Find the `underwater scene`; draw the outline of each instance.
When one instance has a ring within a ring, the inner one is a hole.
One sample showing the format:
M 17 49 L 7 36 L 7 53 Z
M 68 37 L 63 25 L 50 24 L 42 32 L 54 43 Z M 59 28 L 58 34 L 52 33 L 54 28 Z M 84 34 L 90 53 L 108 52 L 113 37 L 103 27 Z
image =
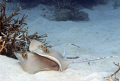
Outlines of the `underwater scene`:
M 120 22 L 120 0 L 0 0 L 0 81 L 120 81 Z

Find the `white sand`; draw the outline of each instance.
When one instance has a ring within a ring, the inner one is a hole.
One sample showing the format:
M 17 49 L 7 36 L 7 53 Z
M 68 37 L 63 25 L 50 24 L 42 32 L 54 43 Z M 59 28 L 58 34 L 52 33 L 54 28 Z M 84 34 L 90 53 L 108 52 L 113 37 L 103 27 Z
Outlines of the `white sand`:
M 52 12 L 46 10 L 44 11 L 41 10 L 41 5 L 33 9 L 27 10 L 21 10 L 20 12 L 24 14 L 29 14 L 29 16 L 26 21 L 27 21 L 29 28 L 29 33 L 32 34 L 37 31 L 40 35 L 46 33 L 48 34 L 47 41 L 51 46 L 52 43 L 54 49 L 58 50 L 59 52 L 63 53 L 64 48 L 66 43 L 72 43 L 77 45 L 81 47 L 80 48 L 70 45 L 67 46 L 67 57 L 77 56 L 81 57 L 78 59 L 89 58 L 95 58 L 107 56 L 120 56 L 120 7 L 117 9 L 113 9 L 112 3 L 111 3 L 107 5 L 101 5 L 93 7 L 93 10 L 86 9 L 82 9 L 89 14 L 90 21 L 81 21 L 77 22 L 69 21 L 64 22 L 64 21 L 59 22 L 55 21 L 51 21 L 44 18 L 40 16 L 44 13 L 48 16 L 50 16 Z M 105 81 L 105 77 L 114 72 L 117 68 L 113 63 L 113 62 L 120 63 L 120 61 L 119 57 L 117 58 L 112 58 L 101 60 L 90 62 L 90 65 L 88 65 L 88 62 L 78 63 L 73 64 L 69 65 L 68 69 L 62 72 L 52 71 L 47 71 L 41 72 L 34 74 L 29 74 L 23 71 L 23 70 L 20 65 L 18 60 L 14 60 L 14 59 L 3 56 L 0 56 L 0 81 Z M 9 15 L 12 12 L 8 12 Z M 120 74 L 118 74 L 118 75 L 120 79 Z M 45 7 L 44 4 L 42 7 Z

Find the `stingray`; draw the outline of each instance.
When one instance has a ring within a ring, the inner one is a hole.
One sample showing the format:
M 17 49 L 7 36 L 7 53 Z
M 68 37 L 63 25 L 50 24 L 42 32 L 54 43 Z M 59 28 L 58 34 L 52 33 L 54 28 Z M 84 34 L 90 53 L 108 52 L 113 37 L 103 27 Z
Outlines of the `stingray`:
M 20 53 L 15 52 L 15 54 L 14 52 L 15 56 L 19 59 L 17 60 L 20 60 L 21 65 L 24 71 L 28 72 L 28 73 L 32 74 L 42 71 L 54 70 L 57 71 L 62 71 L 66 69 L 67 69 L 69 64 L 79 62 L 79 63 L 82 62 L 86 62 L 90 61 L 99 60 L 101 59 L 114 57 L 115 56 L 105 57 L 97 58 L 93 59 L 89 59 L 77 60 L 66 60 L 64 56 L 65 56 L 66 52 L 65 54 L 66 49 L 65 51 L 64 49 L 64 54 L 63 55 L 57 51 L 53 49 L 46 47 L 40 42 L 35 40 L 32 40 L 29 47 L 30 52 L 26 51 L 27 50 L 22 49 Z

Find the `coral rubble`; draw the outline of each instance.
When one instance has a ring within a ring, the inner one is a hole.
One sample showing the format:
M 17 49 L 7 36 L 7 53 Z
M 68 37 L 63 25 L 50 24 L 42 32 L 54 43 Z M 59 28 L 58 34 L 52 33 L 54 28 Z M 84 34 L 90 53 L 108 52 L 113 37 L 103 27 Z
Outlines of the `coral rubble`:
M 37 32 L 32 35 L 30 35 L 28 34 L 28 30 L 27 23 L 24 22 L 26 18 L 28 15 L 25 16 L 24 14 L 23 17 L 21 19 L 17 18 L 19 19 L 14 19 L 13 17 L 19 14 L 21 14 L 17 12 L 20 11 L 21 8 L 16 8 L 18 9 L 14 11 L 11 15 L 7 17 L 6 14 L 5 9 L 6 11 L 6 0 L 2 0 L 2 2 L 0 4 L 0 36 L 2 36 L 2 37 L 1 41 L 5 41 L 5 43 L 4 48 L 1 48 L 1 55 L 5 55 L 9 57 L 16 58 L 14 54 L 15 50 L 17 53 L 19 50 L 19 53 L 21 49 L 28 50 L 29 45 L 32 39 L 34 39 L 45 43 L 46 45 L 44 37 L 48 37 L 47 36 L 46 34 L 39 36 Z

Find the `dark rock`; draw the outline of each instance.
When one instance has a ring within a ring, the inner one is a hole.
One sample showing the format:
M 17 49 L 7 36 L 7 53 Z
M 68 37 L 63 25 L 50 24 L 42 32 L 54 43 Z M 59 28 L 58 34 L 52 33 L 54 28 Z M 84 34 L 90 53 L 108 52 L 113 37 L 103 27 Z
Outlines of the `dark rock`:
M 60 9 L 55 11 L 55 15 L 53 16 L 55 16 L 55 20 L 58 21 L 65 21 L 70 20 L 77 21 L 81 20 L 79 21 L 85 21 L 89 20 L 88 15 L 86 12 L 82 11 L 78 12 L 77 10 L 73 10 L 75 11 L 68 9 Z
M 89 19 L 88 14 L 86 12 L 82 11 L 75 13 L 75 17 L 72 19 L 75 20 L 88 21 Z

